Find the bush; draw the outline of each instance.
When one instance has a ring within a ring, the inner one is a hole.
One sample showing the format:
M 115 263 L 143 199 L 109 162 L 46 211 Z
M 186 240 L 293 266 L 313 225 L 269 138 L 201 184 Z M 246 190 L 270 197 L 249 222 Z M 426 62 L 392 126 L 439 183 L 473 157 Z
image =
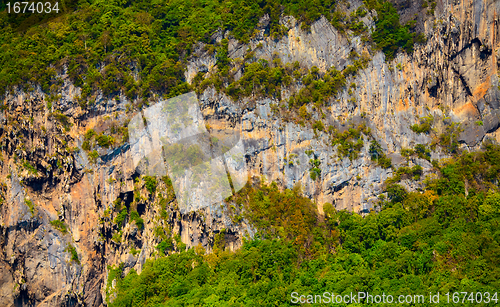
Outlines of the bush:
M 413 155 L 416 152 L 412 149 L 408 148 L 401 148 L 401 156 L 405 157 L 406 158 L 407 158 Z
M 90 151 L 91 147 L 90 142 L 87 140 L 85 140 L 82 144 L 82 149 L 86 151 Z
M 92 164 L 96 164 L 97 162 L 98 157 L 99 159 L 99 153 L 95 150 L 93 151 L 88 154 L 89 160 Z
M 225 248 L 226 243 L 225 240 L 226 229 L 221 229 L 219 233 L 217 233 L 214 237 L 214 241 L 213 248 L 215 252 L 223 251 Z
M 319 166 L 321 163 L 319 159 L 310 159 L 309 164 L 310 162 L 311 167 L 310 172 L 310 178 L 314 181 L 318 178 L 322 177 L 321 176 L 321 170 L 319 167 Z
M 140 216 L 137 211 L 131 211 L 130 214 L 130 220 L 135 221 L 135 222 L 137 226 L 140 230 L 144 229 L 144 221 Z
M 35 207 L 32 201 L 28 199 L 25 199 L 25 203 L 28 207 L 32 216 L 34 216 L 35 212 Z
M 67 232 L 67 226 L 65 222 L 60 220 L 53 220 L 49 222 L 52 226 L 60 231 L 64 234 L 68 233 Z
M 241 191 L 234 196 L 235 203 L 242 203 L 245 210 L 243 215 L 247 220 L 252 222 L 259 230 L 259 234 L 261 238 L 271 238 L 276 237 L 295 239 L 299 249 L 304 250 L 307 241 L 313 237 L 312 228 L 317 217 L 317 211 L 315 205 L 308 199 L 301 195 L 301 191 L 298 185 L 291 190 L 287 189 L 283 192 L 280 192 L 276 182 L 269 185 L 262 185 L 258 188 L 254 189 L 249 185 L 245 186 Z
M 112 145 L 113 141 L 113 138 L 109 136 L 102 134 L 100 134 L 96 139 L 98 145 L 104 148 L 108 148 Z
M 61 123 L 66 131 L 70 131 L 69 130 L 72 125 L 70 122 L 68 117 L 60 112 L 61 111 L 57 111 L 53 113 L 52 112 L 52 116 Z
M 370 144 L 369 152 L 372 161 L 377 161 L 377 164 L 382 167 L 387 169 L 391 167 L 392 165 L 392 160 L 386 156 L 383 152 L 382 148 L 379 143 L 375 140 L 373 140 Z
M 85 140 L 88 141 L 92 139 L 95 135 L 97 135 L 95 131 L 92 129 L 88 129 L 85 134 L 84 137 Z
M 26 160 L 23 164 L 23 167 L 31 173 L 31 174 L 36 175 L 38 174 L 38 172 L 37 168 L 32 165 L 27 161 Z
M 384 153 L 383 155 L 379 157 L 377 161 L 378 165 L 385 169 L 393 167 L 392 166 L 392 159 L 387 157 Z
M 417 133 L 426 133 L 428 134 L 430 132 L 432 123 L 434 119 L 432 116 L 428 116 L 420 119 L 420 124 L 415 124 L 410 127 L 411 129 L 412 130 Z
M 358 156 L 364 144 L 363 139 L 363 135 L 370 136 L 370 129 L 364 124 L 359 124 L 356 128 L 352 127 L 342 133 L 338 132 L 337 130 L 333 130 L 332 142 L 332 146 L 338 145 L 337 149 L 339 156 L 341 159 L 347 156 L 351 161 L 358 158 Z
M 134 257 L 138 255 L 138 253 L 139 255 L 141 251 L 140 249 L 138 250 L 134 248 L 133 247 L 130 251 L 130 255 L 131 253 Z
M 164 241 L 166 240 L 162 241 L 155 247 L 164 255 L 165 255 L 167 251 L 168 250 L 172 249 L 173 246 L 171 240 L 169 241 Z
M 65 251 L 70 253 L 71 255 L 71 261 L 73 261 L 80 265 L 81 264 L 79 259 L 78 254 L 75 247 L 74 247 L 70 244 L 68 244 L 67 249 L 66 247 Z
M 144 179 L 146 188 L 152 196 L 155 193 L 158 183 L 155 177 L 151 176 L 145 176 L 143 177 Z
M 419 158 L 424 159 L 430 162 L 431 154 L 430 149 L 428 149 L 426 145 L 422 144 L 417 144 L 414 151 L 417 155 Z
M 114 241 L 116 243 L 120 243 L 122 238 L 122 232 L 121 230 L 116 232 L 112 235 L 112 241 Z
M 403 201 L 406 197 L 408 193 L 407 192 L 401 185 L 395 184 L 390 184 L 386 189 L 388 196 L 392 203 L 399 203 Z
M 318 121 L 315 122 L 312 127 L 314 128 L 312 129 L 318 129 L 316 130 L 322 131 L 324 130 L 324 126 L 322 122 L 318 120 Z
M 128 215 L 127 209 L 125 208 L 123 208 L 114 219 L 114 223 L 117 224 L 119 230 L 120 229 L 122 228 L 124 222 Z
M 423 169 L 420 165 L 416 165 L 411 168 L 409 167 L 399 167 L 396 171 L 392 178 L 388 178 L 385 183 L 391 184 L 397 182 L 399 182 L 402 178 L 403 180 L 406 174 L 406 178 L 410 177 L 414 180 L 419 180 L 421 176 L 423 173 Z
M 366 2 L 369 9 L 375 9 L 377 13 L 377 17 L 375 19 L 375 29 L 372 34 L 372 38 L 377 47 L 385 53 L 387 61 L 394 58 L 399 48 L 403 49 L 408 53 L 413 52 L 414 42 L 414 37 L 415 35 L 410 32 L 410 24 L 402 26 L 399 20 L 399 15 L 396 9 L 389 1 L 383 0 L 371 0 Z
M 438 144 L 444 148 L 450 153 L 454 154 L 458 153 L 458 148 L 459 144 L 458 142 L 458 138 L 460 134 L 463 130 L 460 123 L 451 123 L 453 124 L 447 126 L 444 133 L 440 134 L 438 138 Z

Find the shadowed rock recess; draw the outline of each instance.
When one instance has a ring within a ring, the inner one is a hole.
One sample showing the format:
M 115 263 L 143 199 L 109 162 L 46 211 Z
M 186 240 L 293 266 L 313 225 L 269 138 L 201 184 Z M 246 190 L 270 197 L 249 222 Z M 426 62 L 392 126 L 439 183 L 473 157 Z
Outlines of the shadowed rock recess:
M 419 6 L 406 9 L 404 3 L 395 3 L 404 18 L 417 14 L 417 30 L 425 34 L 426 41 L 415 45 L 412 53 L 400 51 L 390 60 L 372 44 L 349 30 L 339 31 L 323 16 L 306 28 L 294 17 L 280 16 L 283 35 L 269 36 L 269 16 L 262 17 L 248 43 L 236 40 L 229 32 L 217 31 L 211 39 L 227 44 L 227 55 L 231 63 L 266 61 L 283 67 L 297 65 L 297 72 L 308 73 L 314 70 L 320 77 L 334 69 L 344 72 L 346 79 L 335 95 L 326 96 L 322 105 L 311 103 L 295 110 L 287 102 L 308 86 L 300 80 L 280 87 L 278 96 L 252 92 L 248 95 L 235 95 L 208 82 L 203 86 L 195 85 L 200 76 L 206 80 L 218 74 L 218 55 L 199 42 L 186 59 L 185 80 L 195 88 L 201 114 L 195 120 L 200 133 L 210 132 L 207 147 L 225 141 L 224 130 L 237 130 L 240 153 L 221 165 L 227 191 L 225 197 L 238 192 L 237 186 L 276 182 L 281 189 L 300 186 L 303 194 L 317 205 L 318 213 L 323 214 L 323 204 L 330 203 L 337 210 L 347 209 L 362 214 L 381 209 L 377 205 L 380 195 L 387 195 L 385 182 L 401 166 L 421 166 L 421 179 L 404 179 L 399 183 L 408 191 L 418 191 L 424 187 L 424 178 L 438 173 L 432 163 L 449 157 L 458 150 L 478 151 L 485 142 L 500 142 L 500 89 L 499 76 L 500 54 L 500 2 L 495 0 L 437 1 L 432 16 Z M 172 171 L 146 172 L 134 160 L 126 129 L 131 120 L 143 124 L 139 111 L 129 109 L 140 102 L 122 95 L 110 98 L 99 93 L 84 111 L 79 100 L 82 90 L 64 72 L 59 92 L 49 95 L 40 90 L 6 92 L 0 117 L 0 192 L 4 200 L 0 207 L 0 306 L 106 306 L 113 298 L 107 282 L 111 267 L 121 267 L 124 276 L 133 269 L 140 273 L 147 259 L 178 252 L 186 247 L 202 246 L 208 253 L 212 253 L 217 236 L 222 233 L 228 250 L 234 251 L 242 246 L 244 238 L 253 238 L 256 230 L 246 218 L 237 219 L 233 200 L 221 201 L 221 197 L 199 206 L 183 207 L 178 201 L 173 187 L 195 183 L 164 175 Z M 169 161 L 168 150 L 179 155 L 174 164 L 190 163 L 187 148 L 171 146 L 153 157 Z M 385 157 L 391 159 L 392 168 L 373 159 L 374 144 L 378 144 Z M 229 73 L 234 83 L 245 78 L 244 65 L 234 65 Z M 359 131 L 346 153 L 340 134 Z M 373 11 L 360 19 L 369 30 L 374 29 Z M 345 72 L 362 56 L 367 62 L 352 73 Z M 353 0 L 347 12 L 354 12 L 363 2 Z M 150 108 L 167 100 L 154 97 L 149 103 Z M 207 170 L 199 180 L 210 180 Z M 162 242 L 168 242 L 170 248 L 162 249 Z

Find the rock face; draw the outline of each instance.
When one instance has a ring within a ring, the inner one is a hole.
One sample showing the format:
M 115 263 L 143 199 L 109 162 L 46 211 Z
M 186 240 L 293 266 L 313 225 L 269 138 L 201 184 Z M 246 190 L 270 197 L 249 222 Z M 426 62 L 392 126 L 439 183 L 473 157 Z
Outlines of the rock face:
M 103 306 L 113 297 L 107 287 L 109 266 L 118 267 L 121 263 L 124 274 L 133 269 L 140 271 L 147 258 L 159 256 L 158 244 L 170 237 L 174 238 L 170 252 L 200 244 L 210 252 L 216 235 L 224 229 L 227 246 L 232 250 L 240 247 L 244 236 L 252 236 L 253 229 L 243 221 L 236 221 L 230 205 L 216 204 L 191 212 L 181 213 L 169 185 L 158 178 L 156 190 L 152 193 L 131 164 L 130 145 L 126 143 L 114 149 L 99 148 L 97 161 L 82 148 L 87 128 L 104 129 L 108 118 L 123 122 L 132 115 L 127 112 L 128 101 L 98 99 L 90 111 L 83 111 L 75 100 L 80 91 L 66 81 L 60 99 L 48 110 L 45 96 L 39 92 L 11 94 L 4 103 L 9 107 L 0 115 L 1 171 L 0 193 L 5 200 L 0 206 L 0 306 Z M 365 123 L 396 167 L 408 162 L 401 156 L 401 149 L 434 142 L 432 135 L 415 133 L 410 127 L 422 117 L 432 115 L 434 135 L 456 133 L 461 148 L 477 150 L 487 137 L 500 142 L 500 98 L 498 68 L 500 57 L 500 2 L 493 0 L 439 1 L 435 16 L 428 16 L 421 24 L 427 38 L 427 43 L 416 47 L 413 54 L 401 53 L 388 63 L 381 52 L 372 53 L 369 65 L 348 82 L 357 84 L 354 89 L 344 91 L 330 100 L 324 121 L 343 129 L 350 123 Z M 240 121 L 247 165 L 251 178 L 276 182 L 285 189 L 301 183 L 304 194 L 316 201 L 321 213 L 324 202 L 332 203 L 336 208 L 364 212 L 374 208 L 374 203 L 383 190 L 383 181 L 392 175 L 392 170 L 377 166 L 370 158 L 367 137 L 357 159 L 339 159 L 336 146 L 332 146 L 328 134 L 284 119 L 271 110 L 276 102 L 268 98 L 249 98 L 238 103 L 211 88 L 199 95 L 202 112 L 213 123 L 229 118 Z M 285 64 L 297 61 L 305 67 L 317 66 L 321 72 L 333 67 L 341 69 L 352 63 L 348 55 L 354 50 L 360 54 L 369 52 L 359 38 L 342 35 L 324 19 L 318 20 L 307 33 L 292 17 L 283 17 L 281 22 L 289 29 L 288 35 L 278 40 L 265 36 L 266 19 L 261 20 L 260 31 L 247 46 L 229 38 L 229 54 L 233 59 L 242 58 L 249 46 L 253 49 L 256 57 L 270 60 L 277 55 Z M 189 63 L 186 76 L 189 81 L 200 71 L 211 71 L 215 63 L 214 55 L 202 54 Z M 432 164 L 426 160 L 413 157 L 408 163 L 422 166 L 424 175 L 432 174 Z M 312 180 L 310 158 L 319 160 L 320 176 Z M 448 157 L 448 153 L 437 146 L 430 154 L 433 160 Z M 121 211 L 116 208 L 128 208 L 122 228 L 115 222 Z M 402 181 L 406 188 L 414 191 L 420 187 L 420 182 Z M 374 26 L 369 14 L 363 19 L 368 26 Z M 55 108 L 67 117 L 68 125 L 63 117 L 54 115 Z M 136 211 L 144 223 L 131 216 L 130 211 Z M 314 119 L 321 119 L 319 114 L 310 109 Z M 454 130 L 452 123 L 460 123 L 462 128 Z M 288 89 L 283 91 L 283 97 L 289 95 Z

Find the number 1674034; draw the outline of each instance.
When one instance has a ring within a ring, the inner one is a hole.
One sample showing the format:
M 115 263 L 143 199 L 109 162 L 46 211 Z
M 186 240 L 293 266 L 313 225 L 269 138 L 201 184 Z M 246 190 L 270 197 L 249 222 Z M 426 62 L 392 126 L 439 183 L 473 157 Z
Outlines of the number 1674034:
M 57 2 L 53 3 L 49 2 L 12 2 L 14 3 L 8 2 L 6 5 L 8 15 L 13 13 L 17 14 L 22 13 L 40 14 L 59 13 L 59 3 Z

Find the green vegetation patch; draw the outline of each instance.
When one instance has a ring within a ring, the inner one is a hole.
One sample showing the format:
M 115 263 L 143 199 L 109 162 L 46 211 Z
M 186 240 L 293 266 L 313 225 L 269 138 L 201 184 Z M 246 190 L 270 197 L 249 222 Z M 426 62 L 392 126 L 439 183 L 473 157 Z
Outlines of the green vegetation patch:
M 31 174 L 36 175 L 38 174 L 38 171 L 36 167 L 31 164 L 27 161 L 24 161 L 23 163 L 23 167 L 31 173 Z
M 432 142 L 431 147 L 438 145 L 442 147 L 450 153 L 455 154 L 459 153 L 459 145 L 458 138 L 460 134 L 463 130 L 460 123 L 452 123 L 445 126 L 445 131 L 438 135 Z
M 372 34 L 372 38 L 377 48 L 378 48 L 384 52 L 388 60 L 393 59 L 400 48 L 408 53 L 413 52 L 414 44 L 424 42 L 425 38 L 422 34 L 416 35 L 410 31 L 415 25 L 415 20 L 411 21 L 405 25 L 401 25 L 399 19 L 399 15 L 393 4 L 385 0 L 364 0 L 365 4 L 369 10 L 375 9 L 377 13 L 377 17 L 375 19 L 375 29 Z
M 20 84 L 28 88 L 27 84 L 39 82 L 45 92 L 56 90 L 62 85 L 56 76 L 67 65 L 67 72 L 74 84 L 82 88 L 82 99 L 86 99 L 99 88 L 107 96 L 113 97 L 122 92 L 129 97 L 147 97 L 153 92 L 165 93 L 170 97 L 189 91 L 189 87 L 184 81 L 184 67 L 180 59 L 192 53 L 195 42 L 211 43 L 211 35 L 220 29 L 230 31 L 235 38 L 248 43 L 259 20 L 266 13 L 271 16 L 271 35 L 277 36 L 285 33 L 279 23 L 281 13 L 292 14 L 307 25 L 318 19 L 323 14 L 329 15 L 335 2 L 314 0 L 315 5 L 292 1 L 258 3 L 244 0 L 230 1 L 188 2 L 178 0 L 156 5 L 148 1 L 134 1 L 127 4 L 115 1 L 101 2 L 80 1 L 71 11 L 45 25 L 34 25 L 25 32 L 19 32 L 6 25 L 0 33 L 0 53 L 6 55 L 0 59 L 0 92 Z M 1 24 L 8 24 L 9 14 L 1 14 Z M 138 68 L 140 81 L 134 80 L 134 66 Z M 105 63 L 101 72 L 94 67 L 99 63 Z
M 301 188 L 298 186 L 292 189 L 286 189 L 283 193 L 279 190 L 277 184 L 273 182 L 269 185 L 262 185 L 257 189 L 247 185 L 233 198 L 235 202 L 243 204 L 244 209 L 244 217 L 257 227 L 260 232 L 256 235 L 261 238 L 282 238 L 288 240 L 293 240 L 301 250 L 305 252 L 303 248 L 313 237 L 313 229 L 316 223 L 317 217 L 317 212 L 315 206 L 309 199 L 302 196 Z
M 420 119 L 420 124 L 415 124 L 410 127 L 413 131 L 420 134 L 420 133 L 424 133 L 428 134 L 430 132 L 432 123 L 434 119 L 430 114 L 429 116 L 421 118 Z
M 114 202 L 114 211 L 117 212 L 113 222 L 117 225 L 118 231 L 114 233 L 113 240 L 116 242 L 120 242 L 121 236 L 120 232 L 122 228 L 125 224 L 125 221 L 129 220 L 129 223 L 134 222 L 140 231 L 144 229 L 144 221 L 139 214 L 136 209 L 127 207 L 128 206 L 123 206 L 123 201 L 118 197 Z
M 387 169 L 391 167 L 392 165 L 392 160 L 386 156 L 383 152 L 381 145 L 375 140 L 373 140 L 370 144 L 369 152 L 372 161 L 377 161 L 377 164 L 382 167 Z
M 407 179 L 410 178 L 414 180 L 420 180 L 421 177 L 423 173 L 423 171 L 422 167 L 418 165 L 414 165 L 413 167 L 409 167 L 403 166 L 404 167 L 399 167 L 394 174 L 393 177 L 389 178 L 384 182 L 387 184 L 391 184 L 397 182 L 398 182 L 403 179 Z
M 144 229 L 144 221 L 140 216 L 138 212 L 134 210 L 130 212 L 130 220 L 135 222 L 137 226 L 140 230 Z
M 70 131 L 69 130 L 73 124 L 70 122 L 69 117 L 59 111 L 56 111 L 52 113 L 52 115 L 55 119 L 61 123 L 66 131 Z
M 64 234 L 65 234 L 69 231 L 68 230 L 67 226 L 65 222 L 60 220 L 54 220 L 50 221 L 50 223 L 52 226 L 60 231 Z
M 59 77 L 65 70 L 73 83 L 83 90 L 77 100 L 83 109 L 94 103 L 92 96 L 100 90 L 110 99 L 124 93 L 129 98 L 148 98 L 155 94 L 173 97 L 191 90 L 184 77 L 185 59 L 193 53 L 196 42 L 207 43 L 206 49 L 215 53 L 220 73 L 228 71 L 227 43 L 214 43 L 212 35 L 219 30 L 229 31 L 234 38 L 247 43 L 255 36 L 255 28 L 260 18 L 266 14 L 270 17 L 269 34 L 272 38 L 277 39 L 287 34 L 287 29 L 278 22 L 283 15 L 292 15 L 298 19 L 303 30 L 308 31 L 312 23 L 323 16 L 341 31 L 349 28 L 356 35 L 362 35 L 365 42 L 370 41 L 368 29 L 360 20 L 368 11 L 362 6 L 346 17 L 335 1 L 312 0 L 306 1 L 287 0 L 258 2 L 245 0 L 201 1 L 188 2 L 175 0 L 158 5 L 149 1 L 122 2 L 118 1 L 71 1 L 71 6 L 66 5 L 64 14 L 44 24 L 28 23 L 23 26 L 21 31 L 9 21 L 13 14 L 0 14 L 0 24 L 4 25 L 0 34 L 0 73 L 0 90 L 2 94 L 18 85 L 25 90 L 31 90 L 39 83 L 44 92 L 53 94 L 62 88 L 63 80 Z M 410 53 L 414 43 L 420 37 L 409 32 L 413 24 L 400 25 L 398 14 L 390 2 L 378 0 L 365 1 L 366 9 L 377 11 L 376 28 L 372 35 L 373 42 L 391 59 L 400 47 Z M 281 69 L 271 69 L 265 78 L 257 75 L 261 85 L 266 79 L 270 82 L 265 91 L 277 94 L 276 87 L 272 84 L 279 81 L 284 75 Z M 231 95 L 239 95 L 237 87 L 243 93 L 249 91 L 248 84 L 235 84 L 232 88 L 237 90 Z M 259 73 L 260 67 L 253 65 L 247 70 Z M 246 83 L 255 78 L 249 74 L 242 80 Z
M 104 148 L 108 148 L 112 145 L 114 141 L 112 137 L 104 134 L 101 134 L 96 137 L 96 141 L 98 145 Z
M 89 151 L 88 155 L 90 163 L 95 164 L 97 163 L 99 156 L 99 152 L 98 154 L 97 150 L 94 150 L 90 152 Z
M 321 178 L 321 170 L 319 167 L 321 163 L 319 159 L 317 159 L 313 158 L 312 160 L 311 158 L 309 162 L 311 166 L 310 172 L 310 176 L 311 180 L 315 181 L 317 178 Z
M 366 68 L 369 58 L 367 54 L 360 56 L 354 51 L 351 55 L 353 63 L 340 72 L 333 67 L 322 73 L 315 65 L 309 70 L 302 67 L 296 62 L 283 65 L 278 57 L 274 56 L 271 64 L 263 59 L 253 62 L 241 64 L 228 62 L 225 67 L 218 66 L 218 72 L 204 79 L 204 73 L 195 78 L 194 83 L 200 93 L 209 86 L 213 86 L 219 91 L 224 91 L 236 101 L 245 97 L 273 97 L 278 100 L 282 100 L 281 95 L 282 88 L 294 84 L 303 87 L 297 92 L 292 94 L 288 101 L 287 108 L 298 110 L 301 118 L 308 120 L 310 116 L 305 110 L 304 106 L 312 103 L 316 106 L 324 106 L 329 98 L 335 96 L 346 84 L 346 78 L 357 74 L 360 69 Z M 237 81 L 233 81 L 235 73 L 241 69 L 244 74 Z M 317 129 L 321 131 L 321 123 L 316 123 Z M 246 54 L 251 55 L 253 51 Z
M 27 205 L 32 216 L 34 216 L 35 212 L 35 207 L 34 203 L 30 200 L 29 199 L 25 199 L 25 204 Z
M 155 193 L 158 183 L 155 177 L 153 176 L 144 176 L 143 178 L 145 182 L 146 189 L 147 189 L 152 196 Z
M 310 169 L 310 176 L 311 180 L 315 181 L 316 179 L 321 177 L 321 170 L 319 167 L 321 163 L 321 162 L 314 153 L 314 151 L 312 150 L 307 150 L 306 149 L 305 154 L 311 157 L 310 161 L 309 159 Z
M 135 257 L 136 256 L 139 254 L 140 254 L 141 250 L 140 249 L 138 250 L 134 248 L 131 248 L 130 253 L 131 254 Z
M 121 231 L 118 231 L 114 233 L 113 234 L 111 240 L 116 243 L 119 244 L 122 240 L 122 238 L 123 230 L 119 230 Z
M 363 123 L 356 127 L 352 125 L 348 129 L 343 132 L 339 132 L 336 128 L 331 129 L 332 135 L 332 146 L 338 145 L 337 150 L 340 158 L 348 157 L 351 161 L 357 159 L 362 148 L 364 144 L 363 135 L 369 136 L 371 132 L 369 128 Z
M 80 265 L 81 264 L 79 259 L 78 254 L 75 247 L 70 244 L 68 244 L 67 249 L 66 247 L 65 251 L 70 253 L 71 255 L 71 261 L 73 261 Z
M 84 135 L 84 137 L 82 145 L 82 149 L 88 152 L 90 151 L 97 145 L 104 148 L 111 148 L 115 146 L 120 144 L 120 141 L 124 142 L 128 141 L 128 120 L 121 123 L 115 120 L 113 120 L 107 125 L 111 127 L 104 132 L 98 133 L 93 129 L 88 129 Z

